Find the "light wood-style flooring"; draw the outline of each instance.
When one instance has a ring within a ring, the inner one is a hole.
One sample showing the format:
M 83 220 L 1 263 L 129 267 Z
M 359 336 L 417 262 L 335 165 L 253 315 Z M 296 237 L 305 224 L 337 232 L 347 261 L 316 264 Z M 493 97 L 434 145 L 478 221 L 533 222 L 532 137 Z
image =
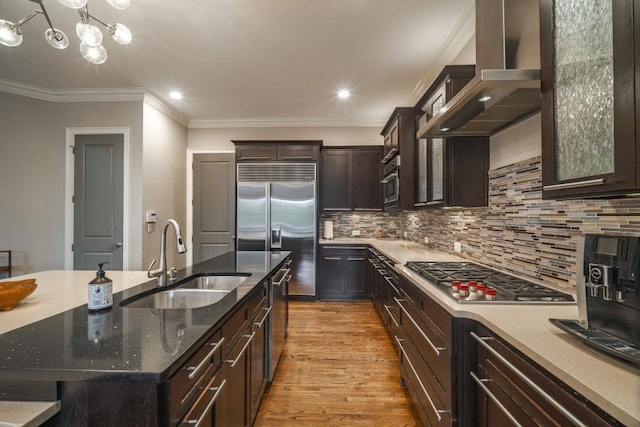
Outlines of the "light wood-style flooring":
M 343 427 L 360 426 L 418 426 L 418 417 L 407 393 L 399 384 L 398 357 L 379 319 L 371 302 L 314 302 L 290 301 L 288 337 L 274 381 L 264 396 L 254 427 L 289 426 L 339 426 Z

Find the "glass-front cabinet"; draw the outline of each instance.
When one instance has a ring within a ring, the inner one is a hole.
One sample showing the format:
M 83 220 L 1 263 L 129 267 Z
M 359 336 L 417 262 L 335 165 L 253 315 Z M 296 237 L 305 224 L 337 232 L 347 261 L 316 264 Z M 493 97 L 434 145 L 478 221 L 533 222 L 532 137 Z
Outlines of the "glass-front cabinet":
M 637 109 L 634 89 L 636 85 L 634 57 L 634 40 L 637 51 L 638 36 L 634 36 L 633 16 L 640 17 L 640 4 L 634 9 L 632 0 L 541 0 L 541 17 L 542 137 L 543 198 L 562 198 L 616 195 L 635 191 L 639 186 L 638 176 Z

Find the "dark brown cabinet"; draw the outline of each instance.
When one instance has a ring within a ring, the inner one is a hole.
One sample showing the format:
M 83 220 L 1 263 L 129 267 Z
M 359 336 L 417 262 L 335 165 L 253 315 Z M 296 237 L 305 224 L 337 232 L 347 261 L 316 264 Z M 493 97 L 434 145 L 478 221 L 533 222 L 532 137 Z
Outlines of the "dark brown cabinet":
M 453 206 L 468 207 L 487 206 L 488 200 L 489 139 L 485 137 L 453 137 L 449 138 L 422 138 L 418 140 L 415 152 L 415 207 L 432 207 Z M 446 66 L 417 104 L 416 111 L 423 111 L 418 121 L 418 126 L 424 125 L 428 120 L 439 112 L 444 105 L 464 87 L 474 75 L 474 67 L 467 65 Z
M 322 141 L 285 141 L 281 142 L 277 141 L 231 141 L 235 144 L 236 150 L 236 162 L 243 162 L 270 161 L 285 161 L 300 162 L 317 161 L 319 156 L 319 149 Z
M 265 283 L 252 299 L 253 310 L 251 328 L 251 332 L 254 337 L 251 342 L 250 351 L 250 363 L 249 396 L 250 414 L 251 426 L 256 417 L 267 383 L 267 377 L 268 361 L 267 356 L 269 335 L 268 334 L 268 320 L 270 316 L 271 309 L 268 301 L 268 285 Z
M 473 417 L 479 426 L 512 425 L 532 426 L 541 425 L 577 425 L 604 426 L 621 425 L 586 399 L 543 370 L 504 342 L 484 326 L 479 326 L 477 332 L 470 332 L 471 340 L 477 345 L 477 369 L 469 373 L 477 388 L 477 414 Z
M 319 279 L 317 291 L 319 299 L 344 300 L 354 300 L 371 299 L 370 283 L 366 280 L 367 274 L 367 247 L 361 246 L 322 245 L 320 253 Z
M 576 12 L 569 3 L 555 0 L 542 0 L 540 6 L 541 15 L 542 161 L 542 197 L 546 199 L 612 196 L 638 192 L 640 188 L 640 130 L 639 124 L 640 100 L 636 95 L 640 82 L 640 27 L 637 23 L 640 16 L 640 9 L 633 0 L 616 0 L 596 4 L 578 3 L 580 11 Z M 576 13 L 580 14 L 581 20 L 574 20 Z
M 416 110 L 411 107 L 397 107 L 388 120 L 381 133 L 385 142 L 385 160 L 390 159 L 395 154 L 400 155 L 399 170 L 399 205 L 392 208 L 409 209 L 413 208 L 415 196 L 415 161 L 416 139 Z
M 363 146 L 361 147 L 339 147 L 323 148 L 322 153 L 322 159 L 320 175 L 320 189 L 321 209 L 327 211 L 368 210 L 377 211 L 382 210 L 381 168 L 382 146 Z

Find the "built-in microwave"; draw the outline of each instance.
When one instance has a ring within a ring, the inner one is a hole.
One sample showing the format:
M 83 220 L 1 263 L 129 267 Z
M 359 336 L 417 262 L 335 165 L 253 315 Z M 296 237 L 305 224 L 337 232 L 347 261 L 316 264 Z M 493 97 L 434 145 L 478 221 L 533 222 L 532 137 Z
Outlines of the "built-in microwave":
M 384 206 L 385 210 L 398 209 L 400 205 L 399 188 L 400 187 L 399 180 L 400 155 L 396 155 L 384 165 L 383 174 L 384 177 L 381 182 L 383 187 L 384 201 Z

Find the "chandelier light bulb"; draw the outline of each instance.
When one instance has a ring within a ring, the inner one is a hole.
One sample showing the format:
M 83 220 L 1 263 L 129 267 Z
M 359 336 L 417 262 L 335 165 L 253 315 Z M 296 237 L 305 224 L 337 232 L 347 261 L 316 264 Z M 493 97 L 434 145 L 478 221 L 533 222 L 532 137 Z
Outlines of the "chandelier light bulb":
M 21 33 L 19 28 L 15 26 L 12 22 L 0 19 L 0 44 L 10 47 L 15 47 L 20 45 L 23 41 L 23 37 Z
M 85 22 L 79 22 L 76 26 L 76 33 L 82 42 L 90 46 L 97 46 L 101 44 L 103 39 L 102 33 L 98 27 Z
M 119 23 L 115 23 L 117 24 L 109 26 L 109 31 L 114 41 L 122 45 L 128 45 L 132 40 L 132 34 L 128 27 Z
M 69 8 L 75 9 L 79 9 L 83 8 L 87 4 L 87 0 L 58 0 L 58 2 L 65 6 Z
M 55 29 L 49 28 L 45 31 L 45 38 L 48 43 L 53 47 L 57 49 L 63 49 L 67 48 L 69 44 L 69 40 L 65 33 L 58 29 L 54 28 Z
M 107 59 L 107 51 L 102 45 L 94 46 L 89 45 L 84 42 L 80 43 L 80 51 L 82 55 L 88 62 L 98 65 L 104 63 Z
M 129 7 L 130 3 L 130 0 L 107 0 L 108 3 L 113 7 L 120 10 L 123 10 Z

